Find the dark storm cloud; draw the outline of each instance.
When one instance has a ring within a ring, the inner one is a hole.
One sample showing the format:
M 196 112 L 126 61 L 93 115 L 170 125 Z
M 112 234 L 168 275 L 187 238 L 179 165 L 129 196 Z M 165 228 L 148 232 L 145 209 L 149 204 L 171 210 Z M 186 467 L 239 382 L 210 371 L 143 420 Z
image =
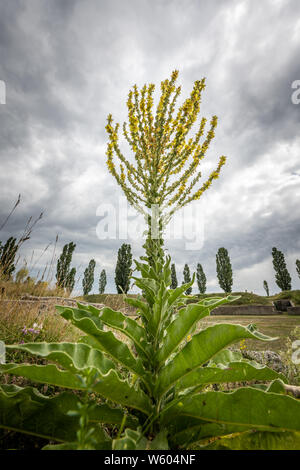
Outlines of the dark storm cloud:
M 116 203 L 121 193 L 105 168 L 105 121 L 110 111 L 118 122 L 125 118 L 125 102 L 128 89 L 135 83 L 141 84 L 151 81 L 157 84 L 178 67 L 185 97 L 195 80 L 206 76 L 207 85 L 202 102 L 203 113 L 207 118 L 216 113 L 220 118 L 215 140 L 207 157 L 208 166 L 213 168 L 219 155 L 229 155 L 226 167 L 206 198 L 205 246 L 197 254 L 185 250 L 183 240 L 166 243 L 179 268 L 187 261 L 195 268 L 197 259 L 203 263 L 211 280 L 210 290 L 216 290 L 215 271 L 215 252 L 221 246 L 226 246 L 230 251 L 236 273 L 235 280 L 237 288 L 252 288 L 261 292 L 262 279 L 269 273 L 270 251 L 274 244 L 289 254 L 289 263 L 300 254 L 299 239 L 299 180 L 295 174 L 299 173 L 299 135 L 300 107 L 291 103 L 291 83 L 300 77 L 300 67 L 298 57 L 300 41 L 299 4 L 298 0 L 284 0 L 255 2 L 239 0 L 211 1 L 154 0 L 108 1 L 11 0 L 0 4 L 0 79 L 6 81 L 7 103 L 0 106 L 0 222 L 4 220 L 18 194 L 22 193 L 22 202 L 1 234 L 1 238 L 21 234 L 27 219 L 44 211 L 44 215 L 21 253 L 28 258 L 35 248 L 37 258 L 46 246 L 59 234 L 58 253 L 64 243 L 73 240 L 77 243 L 74 261 L 77 266 L 85 266 L 93 256 L 97 261 L 97 269 L 108 268 L 109 290 L 113 290 L 113 270 L 118 248 L 124 240 L 98 240 L 95 227 L 100 220 L 95 211 L 101 203 Z M 142 254 L 141 242 L 132 241 L 134 256 Z M 38 263 L 41 268 L 48 258 L 46 253 Z M 205 177 L 208 167 L 205 162 L 203 172 Z

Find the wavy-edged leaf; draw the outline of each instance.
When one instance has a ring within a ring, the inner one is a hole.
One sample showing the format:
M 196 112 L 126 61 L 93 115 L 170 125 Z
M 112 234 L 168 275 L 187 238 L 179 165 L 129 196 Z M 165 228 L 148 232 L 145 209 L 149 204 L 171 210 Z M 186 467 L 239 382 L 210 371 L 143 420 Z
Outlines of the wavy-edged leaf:
M 54 364 L 43 365 L 29 364 L 19 364 L 9 363 L 0 365 L 0 372 L 4 374 L 10 374 L 24 377 L 35 382 L 49 384 L 64 388 L 67 388 L 77 390 L 85 390 L 86 386 L 79 376 L 67 370 L 60 369 Z
M 136 321 L 126 316 L 122 313 L 118 311 L 115 311 L 108 307 L 103 307 L 100 312 L 100 318 L 103 323 L 108 326 L 122 332 L 124 334 L 134 342 L 136 348 L 141 355 L 149 360 L 150 360 L 150 349 L 146 339 L 146 333 L 144 328 L 139 325 Z
M 235 382 L 248 382 L 253 380 L 260 381 L 266 381 L 268 382 L 277 379 L 286 380 L 283 374 L 276 372 L 272 369 L 266 366 L 257 364 L 257 366 L 242 361 L 229 363 L 226 367 L 202 367 L 187 375 L 177 383 L 177 390 L 183 390 L 187 388 L 196 388 L 203 385 L 208 384 L 228 383 Z
M 79 343 L 50 343 L 43 342 L 39 343 L 26 343 L 22 344 L 8 345 L 7 348 L 22 350 L 48 359 L 49 360 L 56 362 L 65 368 L 72 371 L 82 371 L 91 367 L 102 374 L 106 374 L 111 369 L 115 369 L 115 364 L 110 359 L 106 358 L 102 352 L 85 344 Z
M 241 388 L 233 392 L 226 393 L 222 392 L 211 392 L 201 393 L 190 397 L 186 397 L 163 413 L 162 419 L 163 425 L 174 420 L 174 416 L 187 416 L 193 418 L 197 418 L 207 422 L 223 424 L 231 427 L 238 426 L 240 432 L 242 426 L 245 430 L 252 429 L 260 431 L 287 431 L 289 432 L 300 431 L 300 401 L 288 396 L 265 392 L 251 387 Z
M 120 379 L 120 378 L 115 370 L 110 370 L 107 374 L 103 375 L 98 374 L 95 378 L 95 383 L 89 387 L 89 390 L 99 394 L 108 399 L 122 405 L 138 409 L 146 414 L 150 414 L 152 410 L 151 402 L 147 395 L 140 389 L 137 390 L 133 387 L 129 385 L 128 381 Z M 82 390 L 86 390 L 86 386 L 84 381 L 80 376 L 64 370 L 59 369 L 56 365 L 52 364 L 45 365 L 25 364 L 4 364 L 0 366 L 0 371 L 6 373 L 24 377 L 36 382 L 49 384 L 64 388 Z
M 110 355 L 112 358 L 143 379 L 145 378 L 145 371 L 140 359 L 135 359 L 127 345 L 117 339 L 112 332 L 104 332 L 101 328 L 102 321 L 85 310 L 81 310 L 74 308 L 57 307 L 56 307 L 63 318 L 72 322 L 75 326 L 96 339 L 100 349 Z
M 161 369 L 156 387 L 156 391 L 159 397 L 167 392 L 177 381 L 182 379 L 208 361 L 216 354 L 225 347 L 238 340 L 246 338 L 258 339 L 268 341 L 275 339 L 264 335 L 254 330 L 250 327 L 245 327 L 240 325 L 222 324 L 210 326 L 193 336 L 192 340 L 174 357 L 174 359 Z
M 103 396 L 122 405 L 137 409 L 148 415 L 152 413 L 152 404 L 150 399 L 139 387 L 137 390 L 133 387 L 129 385 L 128 381 L 120 379 L 117 373 L 112 369 L 106 376 L 102 376 L 93 387 L 93 390 Z

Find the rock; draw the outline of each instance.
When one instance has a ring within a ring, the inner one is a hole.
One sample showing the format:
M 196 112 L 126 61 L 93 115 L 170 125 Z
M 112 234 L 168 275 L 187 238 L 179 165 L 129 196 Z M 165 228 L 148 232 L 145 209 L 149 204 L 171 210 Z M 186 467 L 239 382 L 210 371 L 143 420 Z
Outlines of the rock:
M 259 363 L 267 366 L 271 368 L 277 372 L 286 373 L 286 368 L 282 362 L 281 358 L 279 354 L 273 351 L 269 350 L 263 351 L 258 351 L 245 350 L 241 351 L 243 356 L 247 359 L 253 360 Z

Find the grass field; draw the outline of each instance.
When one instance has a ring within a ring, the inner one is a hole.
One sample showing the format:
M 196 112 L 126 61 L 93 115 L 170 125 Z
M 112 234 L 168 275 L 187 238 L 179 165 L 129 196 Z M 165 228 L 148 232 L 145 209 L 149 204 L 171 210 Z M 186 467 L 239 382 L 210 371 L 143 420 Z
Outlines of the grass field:
M 222 315 L 223 316 L 214 316 L 206 317 L 201 323 L 202 327 L 219 323 L 229 323 L 240 324 L 245 326 L 251 323 L 256 325 L 258 330 L 267 335 L 273 337 L 278 337 L 278 339 L 271 342 L 258 341 L 254 340 L 246 340 L 246 345 L 249 350 L 271 350 L 276 352 L 285 350 L 287 345 L 287 338 L 291 336 L 291 332 L 296 326 L 300 326 L 300 316 L 289 316 L 285 315 L 275 316 L 244 316 L 242 317 Z

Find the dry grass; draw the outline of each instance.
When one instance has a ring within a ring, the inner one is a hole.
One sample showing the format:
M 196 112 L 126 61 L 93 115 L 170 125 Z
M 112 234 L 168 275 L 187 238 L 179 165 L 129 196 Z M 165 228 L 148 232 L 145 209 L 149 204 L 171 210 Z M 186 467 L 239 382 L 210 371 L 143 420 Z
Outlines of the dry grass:
M 7 344 L 18 343 L 22 341 L 44 341 L 51 342 L 74 341 L 79 338 L 80 332 L 68 322 L 63 319 L 55 310 L 55 305 L 56 301 L 50 302 L 37 301 L 35 302 L 15 300 L 11 301 L 2 300 L 0 303 L 0 339 Z M 39 333 L 33 333 L 28 330 L 34 326 L 36 324 L 35 331 L 39 331 Z M 27 334 L 23 332 L 24 326 L 27 330 Z

